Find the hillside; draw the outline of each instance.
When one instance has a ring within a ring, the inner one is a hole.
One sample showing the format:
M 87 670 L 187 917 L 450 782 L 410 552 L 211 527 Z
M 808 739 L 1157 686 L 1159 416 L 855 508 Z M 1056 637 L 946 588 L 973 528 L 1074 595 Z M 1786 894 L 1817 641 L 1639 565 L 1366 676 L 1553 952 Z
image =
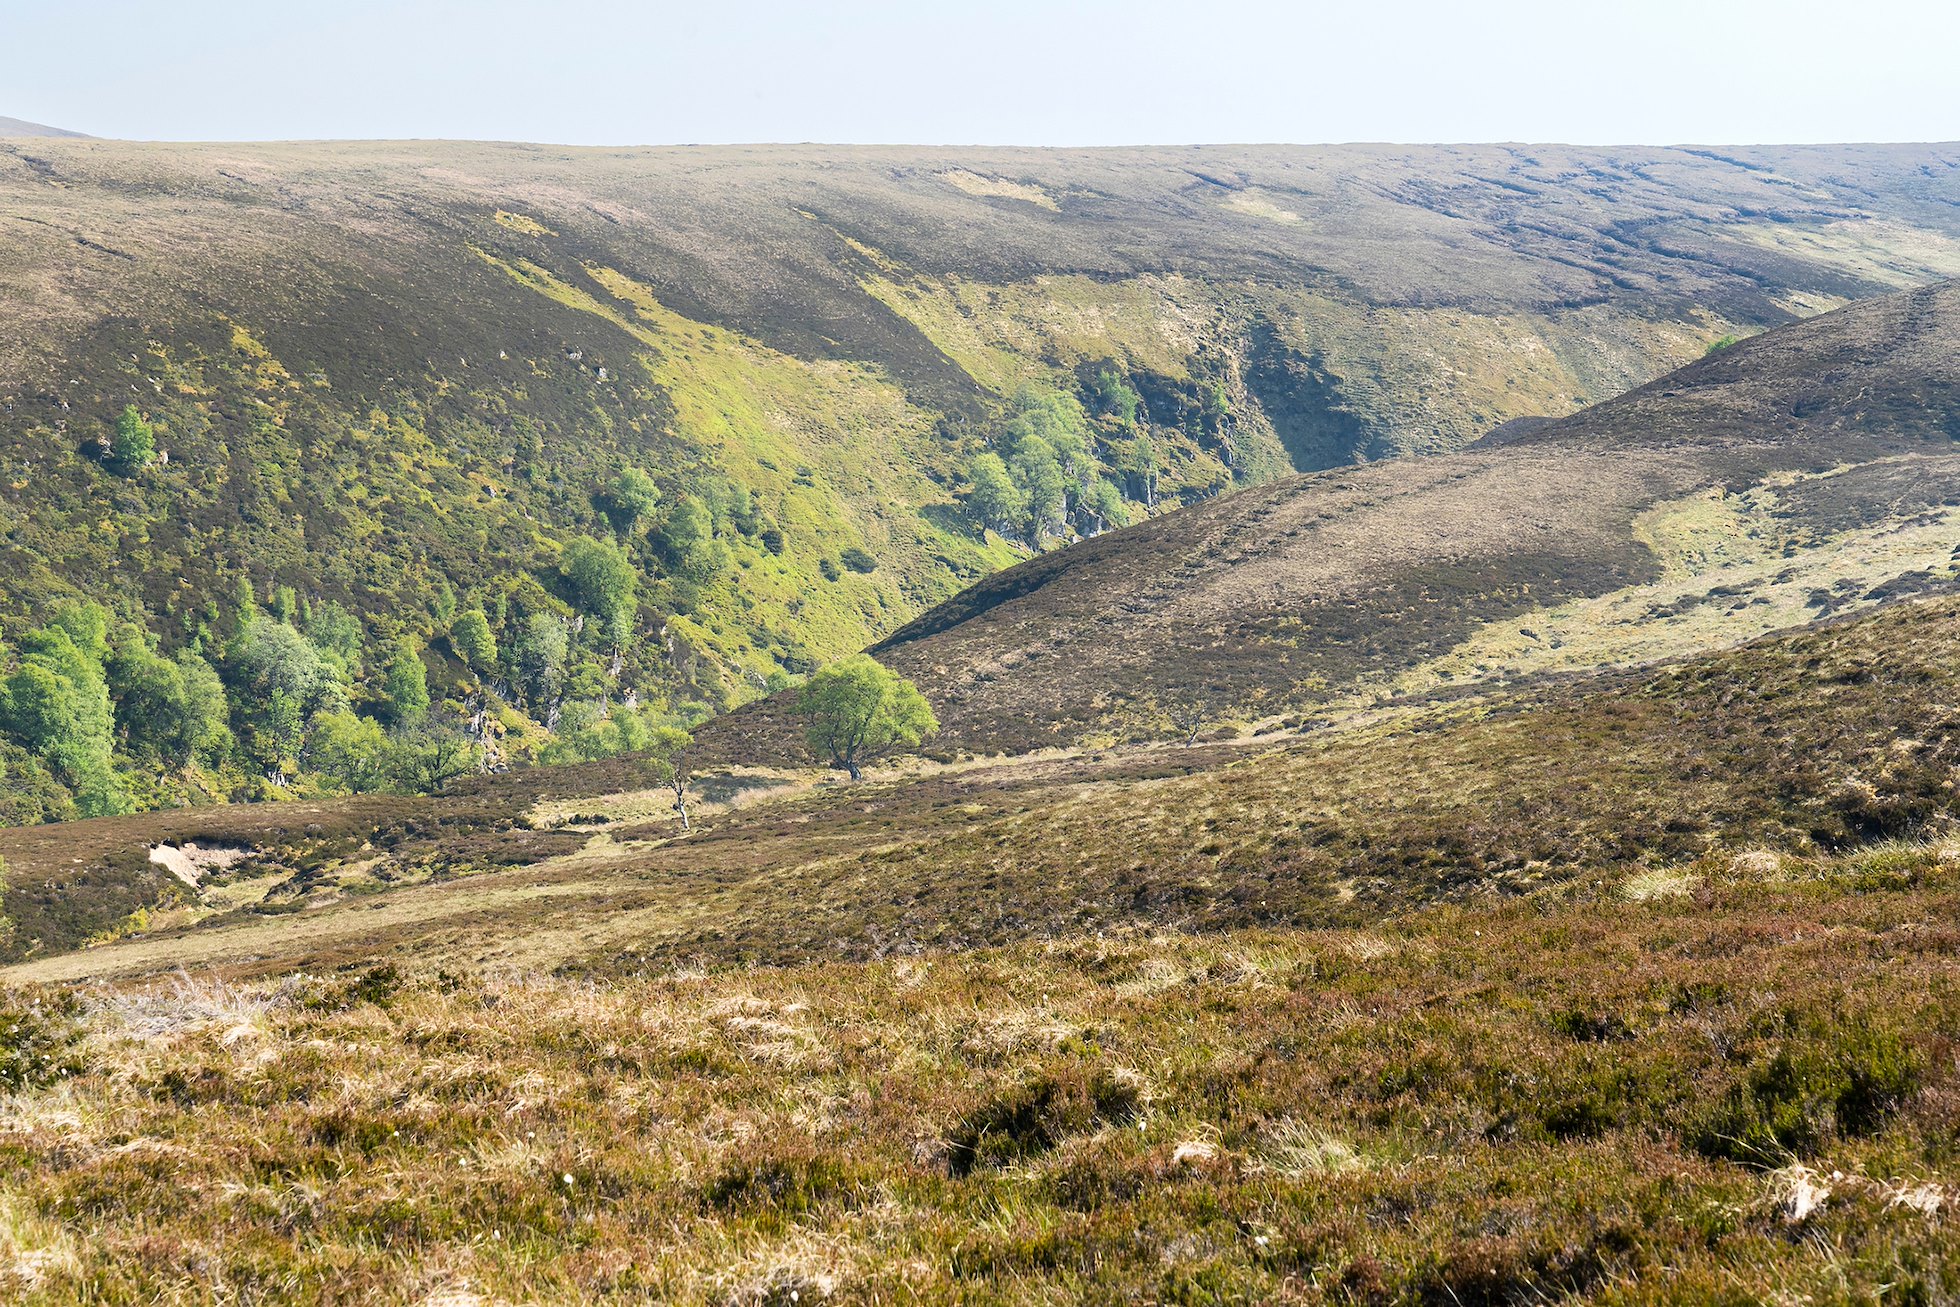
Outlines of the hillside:
M 697 829 L 682 837 L 659 782 L 628 760 L 468 780 L 443 796 L 221 807 L 0 832 L 10 877 L 11 955 L 46 955 L 12 971 L 15 978 L 75 980 L 208 967 L 248 976 L 382 961 L 613 973 L 682 963 L 760 964 L 984 947 L 1034 936 L 1279 926 L 1360 926 L 1436 901 L 1470 902 L 1553 889 L 1603 869 L 1629 875 L 1757 847 L 1809 858 L 1921 832 L 1950 812 L 1960 729 L 1951 716 L 1960 674 L 1960 598 L 1915 601 L 1631 677 L 1623 673 L 1402 711 L 1332 729 L 1199 746 L 1124 749 L 885 775 L 860 786 L 815 783 L 814 774 L 739 772 L 702 782 Z M 149 856 L 164 845 L 249 852 L 193 894 Z M 110 942 L 61 954 L 92 935 Z
M 658 969 L 613 980 L 371 967 L 250 985 L 191 978 L 145 989 L 13 989 L 6 1000 L 20 1087 L 0 1104 L 9 1168 L 0 1280 L 22 1304 L 208 1302 L 217 1288 L 274 1301 L 794 1303 L 875 1301 L 1452 1303 L 1940 1299 L 1957 1292 L 1950 1209 L 1960 1192 L 1953 1100 L 1955 851 L 1950 844 L 1803 861 L 1745 857 L 1546 899 L 1445 910 L 1363 928 L 1081 938 L 942 957 L 733 971 Z
M 1250 839 L 1233 860 L 1256 869 L 1288 912 L 1420 901 L 1437 887 L 1364 869 L 1398 847 L 1417 866 L 1481 869 L 1462 884 L 1544 861 L 1516 846 L 1525 828 L 1451 813 L 1445 759 L 1474 758 L 1475 779 L 1493 784 L 1492 756 L 1512 757 L 1536 777 L 1500 785 L 1505 800 L 1533 813 L 1553 805 L 1567 765 L 1625 766 L 1626 740 L 1606 759 L 1584 759 L 1587 726 L 1560 727 L 1547 706 L 1591 677 L 1733 646 L 1776 629 L 1855 616 L 1889 601 L 1953 588 L 1959 283 L 1865 302 L 1718 352 L 1650 386 L 1558 423 L 1505 433 L 1455 454 L 1280 480 L 1040 557 L 981 583 L 927 615 L 877 651 L 918 679 L 943 722 L 941 758 L 1002 749 L 1028 758 L 937 767 L 889 800 L 859 808 L 814 779 L 781 695 L 701 727 L 691 766 L 715 822 L 675 843 L 618 854 L 605 847 L 611 827 L 669 821 L 659 762 L 633 759 L 463 779 L 432 800 L 376 796 L 229 807 L 23 830 L 1 836 L 14 957 L 70 948 L 184 896 L 176 878 L 150 856 L 156 845 L 258 849 L 255 890 L 227 907 L 253 956 L 277 956 L 281 939 L 327 949 L 320 922 L 344 893 L 408 894 L 413 923 L 510 914 L 532 948 L 546 938 L 534 870 L 559 867 L 575 886 L 562 908 L 579 939 L 591 939 L 588 875 L 655 878 L 651 910 L 676 945 L 762 961 L 796 953 L 800 938 L 846 949 L 867 911 L 861 896 L 895 875 L 927 877 L 878 928 L 921 944 L 977 941 L 958 921 L 974 911 L 1002 920 L 1054 921 L 1061 904 L 1038 908 L 1050 875 L 1069 887 L 1124 883 L 1128 858 L 1175 879 L 1194 847 L 1204 867 L 1229 847 L 1206 835 L 1221 808 L 1246 812 Z M 1785 754 L 1793 738 L 1761 723 L 1778 752 L 1772 764 L 1751 765 L 1779 797 L 1723 797 L 1713 785 L 1674 794 L 1651 783 L 1658 810 L 1610 808 L 1577 845 L 1543 831 L 1526 845 L 1566 848 L 1565 861 L 1693 851 L 1679 832 L 1755 829 L 1734 811 L 1656 826 L 1655 812 L 1692 813 L 1710 802 L 1771 814 L 1872 764 L 1849 735 L 1844 756 Z M 1112 843 L 1099 796 L 1085 806 L 1053 797 L 1135 793 L 1148 806 L 1167 802 L 1169 777 L 1196 773 L 1195 791 Z M 1239 807 L 1267 786 L 1329 816 L 1310 838 L 1282 837 Z M 1818 812 L 1761 829 L 1832 846 L 1873 833 Z M 1109 748 L 1113 738 L 1223 737 L 1207 749 Z M 1258 758 L 1257 780 L 1208 789 L 1235 758 Z M 492 877 L 452 878 L 515 865 L 505 906 L 491 909 Z M 1133 884 L 1146 919 L 1172 901 L 1163 886 Z M 362 948 L 373 948 L 379 917 L 350 918 Z M 1354 817 L 1378 800 L 1400 835 Z M 1597 692 L 1598 712 L 1625 712 L 1617 685 Z M 1209 907 L 1195 918 L 1215 924 L 1263 922 Z M 1498 715 L 1533 722 L 1491 744 Z M 1854 624 L 1867 651 L 1893 626 Z M 1386 730 L 1405 763 L 1384 759 L 1377 733 Z M 185 938 L 197 956 L 213 946 L 204 931 Z M 1233 742 L 1249 718 L 1269 734 Z M 1603 777 L 1576 783 L 1588 793 L 1611 789 Z M 1794 782 L 1795 769 L 1822 768 L 1815 782 Z M 783 876 L 819 876 L 791 893 Z
M 1560 421 L 1502 431 L 1456 454 L 1285 478 L 1017 565 L 930 611 L 876 647 L 877 656 L 920 683 L 947 728 L 937 748 L 986 752 L 1174 734 L 1237 723 L 1324 720 L 1400 698 L 1679 655 L 1904 595 L 1951 580 L 1960 490 L 1960 284 L 1869 300 L 1729 347 L 1662 379 Z M 780 703 L 761 703 L 709 728 L 730 756 L 794 756 Z
M 413 1264 L 416 1290 L 507 1301 L 673 1301 L 1282 1299 L 1313 1274 L 1312 1302 L 1631 1301 L 1954 1292 L 1948 1210 L 1960 1190 L 1953 1115 L 1954 769 L 1960 758 L 1960 599 L 1922 599 L 1661 670 L 1287 740 L 1087 756 L 765 793 L 680 837 L 621 762 L 488 779 L 453 797 L 250 807 L 108 819 L 0 834 L 11 867 L 72 877 L 78 856 L 167 836 L 260 842 L 178 904 L 123 924 L 123 939 L 6 969 L 0 1137 L 12 1158 L 0 1268 L 24 1302 L 204 1300 L 211 1282 L 306 1301 L 385 1296 Z
M 82 138 L 83 133 L 0 115 L 0 138 Z
M 0 1017 L 0 1291 L 27 1303 L 264 1300 L 445 1302 L 1262 1301 L 1356 1304 L 1944 1299 L 1959 1293 L 1950 1214 L 1960 1195 L 1952 970 L 1960 896 L 1960 611 L 1946 510 L 1953 290 L 1896 296 L 1770 333 L 1566 423 L 1510 430 L 1470 451 L 1403 464 L 1442 470 L 1398 521 L 1523 568 L 1597 555 L 1708 596 L 1696 604 L 1604 588 L 1537 619 L 1563 659 L 1453 633 L 1474 593 L 1412 589 L 1369 466 L 1255 488 L 1036 560 L 1038 586 L 970 592 L 943 632 L 1069 592 L 1093 631 L 1114 559 L 1182 560 L 1179 588 L 1259 595 L 1307 559 L 1256 579 L 1220 520 L 1258 529 L 1325 494 L 1315 531 L 1360 516 L 1335 558 L 1387 561 L 1346 603 L 1397 683 L 1295 728 L 1204 741 L 1062 748 L 948 765 L 913 759 L 848 785 L 796 766 L 704 766 L 685 832 L 655 764 L 631 757 L 460 779 L 435 796 L 373 795 L 195 808 L 1 830 Z M 1508 469 L 1564 551 L 1550 561 L 1483 526 Z M 1227 687 L 1259 660 L 1226 629 L 1201 651 Z M 1452 661 L 1396 662 L 1432 610 Z M 1191 523 L 1224 548 L 1116 548 Z M 1189 643 L 1175 626 L 1155 646 L 1085 645 L 1076 662 Z M 1572 506 L 1574 476 L 1635 524 Z M 1091 667 L 1116 678 L 1159 675 L 1148 660 Z
M 111 739 L 90 742 L 91 772 L 29 737 L 9 758 L 8 819 L 358 786 L 381 762 L 325 773 L 317 733 L 267 720 L 240 651 L 261 612 L 318 647 L 340 683 L 317 700 L 385 724 L 404 648 L 424 665 L 433 719 L 464 730 L 487 762 L 611 748 L 585 728 L 625 698 L 658 721 L 697 721 L 875 640 L 1024 553 L 1300 469 L 1458 447 L 1511 418 L 1562 415 L 1696 356 L 1712 341 L 1960 271 L 1960 156 L 1944 146 L 1592 151 L 1547 147 L 1246 147 L 1092 151 L 739 148 L 616 151 L 474 144 L 152 145 L 36 137 L 0 145 L 0 566 L 0 622 L 16 643 L 76 598 L 106 605 L 112 636 L 220 676 L 232 697 L 229 747 L 202 749 L 133 735 L 120 697 Z M 616 542 L 638 584 L 596 595 L 570 578 L 577 540 Z M 976 496 L 985 451 L 1003 456 L 996 497 Z

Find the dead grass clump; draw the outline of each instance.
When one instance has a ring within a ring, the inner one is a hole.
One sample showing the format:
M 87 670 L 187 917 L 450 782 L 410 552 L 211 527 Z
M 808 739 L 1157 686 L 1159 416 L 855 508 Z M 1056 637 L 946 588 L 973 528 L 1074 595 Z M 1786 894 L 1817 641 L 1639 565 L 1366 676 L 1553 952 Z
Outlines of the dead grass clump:
M 1284 1118 L 1266 1132 L 1261 1154 L 1264 1164 L 1276 1173 L 1292 1179 L 1318 1175 L 1347 1173 L 1364 1169 L 1370 1163 L 1351 1142 L 1324 1128 L 1296 1118 Z
M 1681 868 L 1649 868 L 1630 875 L 1621 883 L 1620 894 L 1631 902 L 1646 902 L 1687 897 L 1700 883 L 1700 876 Z

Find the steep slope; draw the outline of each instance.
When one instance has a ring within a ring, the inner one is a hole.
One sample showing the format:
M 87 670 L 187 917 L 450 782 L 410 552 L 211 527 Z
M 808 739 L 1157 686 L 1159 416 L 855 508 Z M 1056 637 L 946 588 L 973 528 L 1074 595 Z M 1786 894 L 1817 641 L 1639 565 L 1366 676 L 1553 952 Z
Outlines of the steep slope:
M 1762 150 L 1731 158 L 1690 151 L 1368 147 L 1045 152 L 782 148 L 622 151 L 479 145 L 171 146 L 49 140 L 0 148 L 1 449 L 15 544 L 10 615 L 74 588 L 147 605 L 163 633 L 238 576 L 342 596 L 379 628 L 418 624 L 416 594 L 481 571 L 534 566 L 568 530 L 601 526 L 590 493 L 622 463 L 644 464 L 671 490 L 717 475 L 753 488 L 785 534 L 781 555 L 731 540 L 757 585 L 709 590 L 693 638 L 708 699 L 741 698 L 752 679 L 865 643 L 1002 560 L 951 508 L 966 460 L 1023 383 L 1079 389 L 1086 371 L 1111 364 L 1141 395 L 1165 503 L 1280 472 L 1400 451 L 1451 448 L 1514 416 L 1563 413 L 1658 374 L 1718 337 L 1960 270 L 1960 156 L 1945 147 Z M 130 401 L 155 418 L 173 463 L 149 482 L 107 478 L 88 451 Z M 890 567 L 820 582 L 818 563 L 851 546 Z M 1150 496 L 1114 434 L 1103 458 L 1136 499 Z M 345 549 L 358 538 L 361 555 L 399 559 L 374 576 Z M 117 511 L 103 527 L 88 507 L 105 498 Z
M 1566 420 L 1497 435 L 1459 454 L 1284 479 L 1024 563 L 981 583 L 899 631 L 874 652 L 922 685 L 948 729 L 942 747 L 991 751 L 1349 711 L 1394 697 L 1687 653 L 1951 581 L 1960 503 L 1960 284 L 1872 300 L 1760 336 Z M 760 755 L 790 747 L 779 705 L 758 705 L 718 725 L 731 749 Z
M 23 694 L 68 696 L 62 711 L 4 714 L 7 821 L 189 801 L 429 784 L 426 767 L 595 755 L 767 693 L 827 659 L 862 647 L 1025 553 L 1300 469 L 1452 447 L 1510 419 L 1563 414 L 1700 353 L 1711 341 L 1960 269 L 1960 159 L 1944 146 L 1703 152 L 1372 147 L 1042 151 L 789 148 L 607 151 L 500 145 L 164 146 L 37 137 L 0 146 L 0 619 Z M 1123 704 L 1060 704 L 1053 739 L 1125 732 L 1176 708 L 1147 676 Z M 1624 583 L 1641 556 L 1600 550 L 1584 593 Z M 1214 701 L 1233 706 L 1266 686 L 1224 660 Z M 1419 515 L 1427 472 L 1368 478 Z M 1353 670 L 1323 641 L 1298 674 L 1335 684 Z M 991 714 L 989 693 L 955 688 L 955 719 Z M 1031 742 L 1027 730 L 962 728 L 979 745 Z M 453 747 L 399 737 L 426 718 Z M 1222 636 L 1250 648 L 1292 637 L 1264 630 Z M 1158 596 L 1131 593 L 1132 617 L 1156 612 Z M 1097 640 L 1149 638 L 1119 621 Z

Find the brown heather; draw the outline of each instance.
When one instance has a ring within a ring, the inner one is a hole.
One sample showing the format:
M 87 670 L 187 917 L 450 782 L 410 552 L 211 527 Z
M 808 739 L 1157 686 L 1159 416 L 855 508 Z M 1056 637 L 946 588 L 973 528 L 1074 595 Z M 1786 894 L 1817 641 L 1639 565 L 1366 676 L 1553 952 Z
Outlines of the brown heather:
M 50 1065 L 0 1107 L 6 1186 L 0 1273 L 19 1302 L 1026 1302 L 1944 1301 L 1954 1294 L 1960 1111 L 1954 1052 L 1959 849 L 1919 845 L 1834 860 L 1697 864 L 1689 894 L 1634 900 L 1615 885 L 1501 905 L 1420 909 L 1373 928 L 1070 939 L 926 958 L 592 980 L 360 967 L 238 986 L 187 978 L 84 992 L 16 991 L 7 1021 L 38 1004 Z

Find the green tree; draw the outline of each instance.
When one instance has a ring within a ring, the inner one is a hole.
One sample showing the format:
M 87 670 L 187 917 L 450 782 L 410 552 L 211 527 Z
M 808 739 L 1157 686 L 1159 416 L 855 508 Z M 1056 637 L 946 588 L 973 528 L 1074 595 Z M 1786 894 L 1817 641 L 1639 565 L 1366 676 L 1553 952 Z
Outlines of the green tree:
M 692 829 L 687 803 L 692 777 L 687 754 L 693 743 L 690 733 L 678 727 L 667 725 L 656 728 L 642 750 L 656 774 L 673 795 L 673 807 L 684 831 Z
M 446 628 L 452 624 L 457 614 L 457 597 L 453 587 L 446 580 L 438 578 L 435 584 L 430 604 L 430 612 L 439 628 Z
M 650 516 L 660 499 L 658 486 L 650 475 L 637 467 L 626 466 L 604 487 L 603 496 L 605 510 L 616 531 L 622 535 L 629 535 Z
M 616 543 L 581 537 L 568 542 L 561 561 L 561 571 L 581 608 L 604 624 L 608 638 L 616 648 L 625 643 L 635 609 L 638 573 L 624 551 Z
M 134 404 L 128 404 L 118 417 L 110 443 L 110 460 L 117 469 L 127 474 L 147 466 L 154 461 L 156 454 L 154 430 Z
M 482 761 L 482 747 L 451 725 L 425 721 L 411 730 L 397 733 L 390 741 L 388 766 L 396 787 L 411 793 L 432 793 L 441 789 L 451 780 L 476 769 Z
M 1003 536 L 1023 534 L 1028 510 L 1027 497 L 1010 475 L 1006 464 L 996 452 L 985 451 L 975 457 L 969 471 L 972 488 L 968 505 L 983 526 Z
M 1107 416 L 1115 418 L 1126 430 L 1134 428 L 1141 405 L 1141 395 L 1113 365 L 1105 365 L 1095 373 L 1090 386 L 1090 393 L 1098 411 Z
M 426 668 L 419 650 L 405 638 L 398 646 L 387 670 L 384 685 L 390 721 L 398 727 L 411 727 L 420 723 L 426 715 L 430 704 Z
M 163 658 L 155 649 L 152 636 L 132 622 L 119 627 L 104 667 L 113 703 L 116 726 L 131 753 L 180 764 L 190 761 L 194 747 L 210 731 L 210 723 L 200 720 L 204 702 L 192 698 L 182 663 Z
M 345 690 L 338 673 L 311 642 L 288 625 L 263 616 L 254 617 L 232 649 L 226 671 L 249 754 L 263 766 L 283 770 L 295 765 L 304 742 L 306 724 L 319 712 L 345 708 Z
M 344 682 L 359 678 L 362 669 L 365 634 L 360 619 L 337 602 L 327 601 L 312 605 L 304 626 L 304 635 Z
M 82 815 L 104 815 L 128 810 L 128 798 L 112 765 L 115 723 L 112 703 L 102 662 L 103 644 L 96 615 L 79 608 L 69 610 L 47 626 L 22 636 L 19 664 L 0 686 L 0 726 L 23 747 L 40 757 L 73 793 Z M 62 618 L 81 631 L 84 640 L 79 644 Z
M 661 529 L 659 542 L 663 552 L 676 570 L 694 579 L 713 568 L 710 546 L 713 542 L 713 521 L 710 512 L 700 499 L 690 495 L 682 498 L 669 513 Z
M 569 646 L 569 637 L 565 623 L 553 614 L 541 612 L 532 614 L 521 629 L 513 651 L 518 681 L 534 714 L 556 703 L 562 683 Z
M 228 719 L 229 705 L 223 681 L 209 662 L 193 649 L 180 650 L 174 661 L 182 677 L 183 691 L 181 728 L 193 760 L 208 764 L 218 763 L 231 754 L 234 742 Z
M 65 631 L 77 647 L 89 658 L 99 664 L 105 661 L 109 653 L 110 614 L 101 605 L 91 602 L 68 601 L 58 605 L 50 621 L 50 627 Z
M 1087 440 L 1087 420 L 1080 404 L 1072 395 L 1029 384 L 1015 395 L 1011 414 L 1006 424 L 1006 433 L 1010 443 L 1016 446 L 1023 440 L 1031 438 L 1040 439 L 1056 447 Z
M 391 778 L 389 741 L 379 723 L 346 710 L 317 714 L 311 723 L 303 760 L 307 767 L 352 792 L 364 793 L 382 789 Z
M 496 642 L 485 612 L 479 607 L 472 607 L 459 613 L 450 631 L 450 646 L 468 667 L 481 674 L 495 668 L 498 652 Z
M 1102 529 L 1121 527 L 1128 524 L 1128 511 L 1123 497 L 1113 484 L 1098 476 L 1093 481 L 1083 500 L 1083 509 L 1096 520 Z
M 1025 498 L 1027 509 L 1024 519 L 1024 535 L 1030 546 L 1039 547 L 1045 535 L 1060 533 L 1065 523 L 1070 483 L 1050 444 L 1036 436 L 1023 439 L 1016 451 L 1011 471 Z
M 1159 469 L 1155 440 L 1146 432 L 1142 432 L 1132 441 L 1122 468 L 1130 479 L 1140 488 L 1143 501 L 1147 508 L 1155 508 Z
M 938 730 L 938 722 L 925 698 L 913 683 L 882 666 L 868 655 L 858 654 L 817 671 L 798 692 L 794 708 L 806 721 L 806 738 L 812 749 L 855 780 L 861 777 L 861 765 L 900 745 L 913 746 Z

